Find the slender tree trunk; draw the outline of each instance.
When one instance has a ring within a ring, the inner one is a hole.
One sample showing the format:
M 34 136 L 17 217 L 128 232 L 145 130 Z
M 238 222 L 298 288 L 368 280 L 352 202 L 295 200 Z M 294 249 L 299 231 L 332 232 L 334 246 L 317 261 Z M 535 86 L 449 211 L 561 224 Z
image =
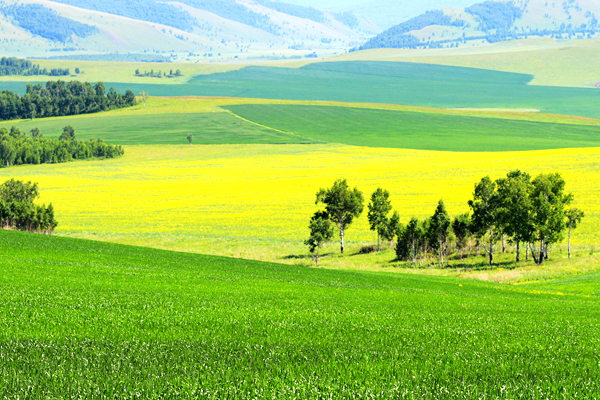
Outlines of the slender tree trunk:
M 377 252 L 380 252 L 380 235 L 378 230 L 377 235 Z
M 506 253 L 505 235 L 506 234 L 502 234 L 502 252 L 503 254 Z
M 489 254 L 489 258 L 490 266 L 493 265 L 493 250 L 494 244 L 493 237 L 494 239 L 493 233 L 493 229 L 490 229 L 490 243 Z
M 570 260 L 571 256 L 571 233 L 572 229 L 570 225 L 569 227 L 569 231 L 568 244 L 568 257 Z
M 340 225 L 340 229 L 341 247 L 341 254 L 345 253 L 344 252 L 344 225 L 343 221 Z
M 528 243 L 528 245 L 527 249 L 529 250 L 531 247 L 531 253 L 535 263 L 538 264 L 538 260 L 535 249 L 535 244 Z
M 518 239 L 516 242 L 516 262 L 519 262 L 520 260 L 520 242 Z
M 545 258 L 544 251 L 544 241 L 542 240 L 540 244 L 540 247 L 538 259 L 538 265 L 542 265 Z
M 545 260 L 548 260 L 549 254 L 549 244 L 546 243 L 545 246 L 545 251 L 544 255 Z
M 526 243 L 526 261 L 530 260 L 529 259 L 529 243 Z

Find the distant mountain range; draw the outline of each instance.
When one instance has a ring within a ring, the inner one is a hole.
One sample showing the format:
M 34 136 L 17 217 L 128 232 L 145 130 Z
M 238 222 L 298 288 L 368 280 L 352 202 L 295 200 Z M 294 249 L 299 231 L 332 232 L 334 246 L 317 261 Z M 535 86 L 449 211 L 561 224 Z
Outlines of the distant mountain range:
M 0 41 L 5 55 L 51 56 L 87 53 L 138 53 L 169 58 L 171 54 L 187 54 L 186 58 L 197 58 L 227 59 L 261 57 L 284 58 L 314 57 L 319 53 L 331 53 L 359 45 L 382 29 L 365 18 L 350 12 L 324 10 L 268 0 L 182 0 L 174 1 L 142 0 L 19 0 L 0 3 Z
M 472 46 L 484 43 L 489 43 L 534 37 L 550 37 L 562 40 L 590 38 L 600 37 L 600 26 L 597 19 L 600 14 L 600 0 L 568 0 L 564 1 L 540 0 L 516 0 L 514 1 L 487 1 L 464 8 L 445 8 L 425 13 L 401 23 L 383 32 L 354 50 L 363 50 L 377 48 L 430 48 Z
M 178 61 L 289 59 L 321 57 L 351 50 L 387 47 L 410 48 L 457 47 L 535 36 L 549 36 L 561 39 L 596 37 L 600 35 L 597 18 L 600 14 L 600 0 L 541 0 L 487 1 L 473 5 L 471 0 L 425 0 L 417 2 L 382 0 L 285 0 L 184 0 L 170 1 L 148 0 L 4 0 L 0 5 L 0 42 L 4 55 L 56 58 L 75 58 L 141 61 Z M 453 8 L 438 8 L 449 5 Z

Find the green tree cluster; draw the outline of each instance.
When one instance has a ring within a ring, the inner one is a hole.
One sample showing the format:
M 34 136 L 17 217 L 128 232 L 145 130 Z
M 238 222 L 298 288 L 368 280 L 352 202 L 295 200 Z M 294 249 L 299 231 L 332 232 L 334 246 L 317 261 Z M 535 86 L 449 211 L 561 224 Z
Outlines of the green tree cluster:
M 565 192 L 565 182 L 559 173 L 541 174 L 534 179 L 528 174 L 517 170 L 508 173 L 506 177 L 494 181 L 488 177 L 484 177 L 475 186 L 472 199 L 467 202 L 472 212 L 457 216 L 451 220 L 441 200 L 432 218 L 421 221 L 414 218 L 405 226 L 400 226 L 396 251 L 398 259 L 411 260 L 416 264 L 432 253 L 438 253 L 440 265 L 444 265 L 444 256 L 448 257 L 451 241 L 462 258 L 470 239 L 475 239 L 478 246 L 482 247 L 489 260 L 489 265 L 493 264 L 497 245 L 507 239 L 516 245 L 516 262 L 520 261 L 521 246 L 525 245 L 537 264 L 541 264 L 548 258 L 549 246 L 563 241 L 568 230 L 569 238 L 569 258 L 571 232 L 582 220 L 584 213 L 576 208 L 569 208 L 573 200 L 573 195 Z
M 32 232 L 36 232 L 48 234 L 52 233 L 58 224 L 55 218 L 52 203 L 47 206 L 34 204 L 34 200 L 39 197 L 39 192 L 37 183 L 28 182 L 12 179 L 0 185 L 0 228 Z
M 22 97 L 15 93 L 7 90 L 0 92 L 0 120 L 28 119 L 85 114 L 132 106 L 136 104 L 136 96 L 131 90 L 127 90 L 125 94 L 117 93 L 112 87 L 106 94 L 106 89 L 102 81 L 94 85 L 87 82 L 72 81 L 68 82 L 59 81 L 48 81 L 45 86 L 41 84 L 28 84 L 26 94 Z
M 316 254 L 315 262 L 318 262 L 320 248 L 327 242 L 331 240 L 334 234 L 334 226 L 337 227 L 340 237 L 340 248 L 342 255 L 344 251 L 344 243 L 345 231 L 350 227 L 354 220 L 360 216 L 364 209 L 364 200 L 363 193 L 356 188 L 351 189 L 345 179 L 336 180 L 331 188 L 321 189 L 317 192 L 315 205 L 321 204 L 325 205 L 325 210 L 316 212 L 312 218 L 309 226 L 310 236 L 305 242 L 312 254 Z M 380 238 L 392 241 L 396 235 L 400 224 L 400 216 L 398 212 L 394 212 L 390 218 L 389 215 L 392 209 L 389 192 L 379 187 L 372 195 L 368 208 L 368 217 L 372 230 L 378 234 L 378 252 L 380 248 Z
M 8 167 L 16 165 L 29 164 L 60 163 L 69 161 L 96 158 L 115 158 L 124 154 L 123 147 L 116 145 L 107 144 L 101 139 L 93 139 L 86 141 L 78 141 L 75 137 L 75 131 L 70 125 L 64 128 L 60 139 L 45 139 L 38 128 L 34 128 L 29 135 L 22 132 L 18 128 L 14 127 L 9 130 L 0 126 L 0 167 Z
M 138 69 L 136 69 L 135 74 L 136 77 L 141 77 L 168 78 L 172 78 L 179 77 L 183 76 L 181 72 L 181 70 L 177 69 L 174 73 L 172 69 L 171 69 L 167 75 L 167 71 L 164 72 L 160 70 L 159 70 L 155 72 L 153 69 L 149 72 L 145 70 L 143 73 Z
M 571 232 L 580 224 L 585 213 L 571 206 L 574 196 L 565 192 L 566 183 L 559 173 L 540 174 L 534 179 L 527 173 L 516 170 L 508 173 L 506 177 L 494 181 L 489 177 L 484 177 L 475 185 L 472 199 L 467 202 L 471 211 L 452 218 L 446 208 L 444 201 L 440 200 L 432 216 L 423 220 L 412 218 L 406 225 L 400 224 L 400 214 L 396 212 L 390 217 L 392 209 L 389 192 L 381 188 L 374 190 L 368 205 L 368 218 L 371 230 L 377 233 L 377 251 L 380 251 L 380 238 L 392 241 L 397 238 L 395 249 L 398 260 L 411 261 L 416 265 L 428 261 L 431 255 L 437 258 L 439 267 L 448 265 L 449 255 L 460 253 L 461 261 L 467 249 L 471 250 L 474 240 L 479 253 L 482 247 L 492 266 L 494 262 L 495 248 L 501 240 L 505 252 L 505 239 L 516 245 L 516 262 L 520 261 L 521 246 L 525 244 L 528 258 L 530 251 L 535 263 L 542 264 L 548 257 L 550 246 L 562 242 L 568 232 L 569 254 L 571 258 Z M 330 188 L 317 191 L 316 204 L 325 204 L 325 210 L 316 212 L 309 225 L 310 238 L 304 242 L 319 261 L 319 249 L 333 237 L 333 225 L 337 226 L 343 255 L 345 231 L 363 211 L 363 193 L 356 188 L 351 189 L 345 179 L 340 179 Z

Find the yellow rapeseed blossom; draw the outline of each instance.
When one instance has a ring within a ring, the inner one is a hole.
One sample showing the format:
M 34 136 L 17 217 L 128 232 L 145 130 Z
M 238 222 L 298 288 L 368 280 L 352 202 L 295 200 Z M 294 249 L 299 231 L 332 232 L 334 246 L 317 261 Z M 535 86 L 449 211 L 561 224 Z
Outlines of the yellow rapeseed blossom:
M 390 190 L 393 207 L 401 213 L 403 223 L 413 216 L 424 217 L 432 214 L 439 199 L 443 198 L 449 212 L 453 214 L 465 212 L 475 183 L 486 175 L 497 178 L 516 168 L 535 174 L 542 172 L 561 171 L 567 182 L 567 190 L 574 193 L 578 207 L 585 211 L 586 217 L 574 234 L 574 243 L 591 244 L 597 242 L 600 217 L 600 167 L 600 149 L 575 149 L 523 152 L 487 153 L 459 153 L 369 148 L 328 144 L 320 145 L 132 146 L 125 147 L 126 155 L 120 159 L 76 162 L 63 164 L 15 167 L 0 170 L 0 179 L 18 178 L 40 182 L 41 202 L 54 204 L 59 224 L 58 233 L 75 235 L 96 233 L 102 237 L 119 234 L 195 235 L 213 237 L 300 241 L 306 237 L 309 218 L 316 211 L 315 194 L 319 188 L 330 186 L 337 178 L 347 178 L 352 187 L 356 186 L 365 193 L 366 200 L 378 186 Z M 374 235 L 368 228 L 367 218 L 364 214 L 347 233 L 348 240 L 372 240 Z

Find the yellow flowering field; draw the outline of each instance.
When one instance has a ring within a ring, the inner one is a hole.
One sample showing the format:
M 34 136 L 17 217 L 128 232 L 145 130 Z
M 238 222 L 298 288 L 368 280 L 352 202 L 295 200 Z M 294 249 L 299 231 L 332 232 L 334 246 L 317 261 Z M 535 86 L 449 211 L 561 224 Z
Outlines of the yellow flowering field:
M 600 149 L 577 149 L 525 152 L 485 153 L 456 153 L 356 147 L 332 144 L 319 145 L 136 146 L 127 146 L 125 157 L 114 160 L 74 162 L 54 165 L 26 166 L 0 170 L 0 179 L 16 178 L 37 181 L 41 188 L 41 202 L 52 202 L 56 207 L 59 234 L 210 253 L 255 257 L 242 250 L 231 251 L 226 246 L 237 241 L 263 241 L 275 258 L 285 255 L 284 243 L 292 244 L 293 251 L 300 249 L 307 232 L 308 219 L 317 208 L 314 203 L 316 190 L 331 185 L 336 178 L 346 178 L 365 193 L 366 200 L 379 185 L 392 193 L 393 206 L 402 214 L 403 223 L 413 216 L 423 217 L 432 214 L 439 198 L 443 198 L 452 214 L 465 212 L 474 184 L 487 173 L 495 179 L 512 169 L 526 170 L 532 173 L 560 171 L 567 180 L 569 190 L 575 194 L 578 206 L 588 215 L 574 237 L 575 244 L 594 244 L 598 239 L 598 224 L 600 220 Z M 358 242 L 372 241 L 376 237 L 368 230 L 366 211 L 347 233 L 348 240 Z M 222 241 L 217 247 L 213 241 Z

